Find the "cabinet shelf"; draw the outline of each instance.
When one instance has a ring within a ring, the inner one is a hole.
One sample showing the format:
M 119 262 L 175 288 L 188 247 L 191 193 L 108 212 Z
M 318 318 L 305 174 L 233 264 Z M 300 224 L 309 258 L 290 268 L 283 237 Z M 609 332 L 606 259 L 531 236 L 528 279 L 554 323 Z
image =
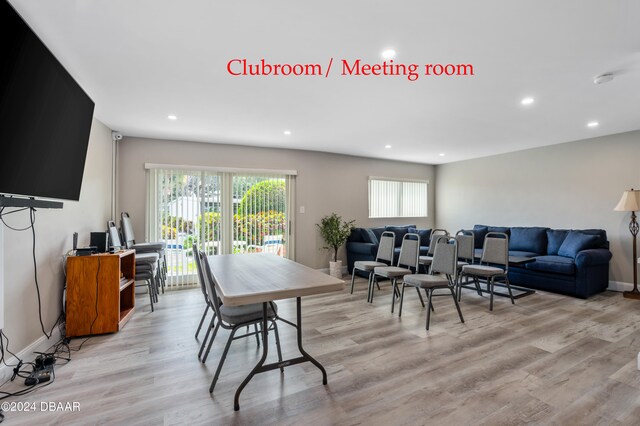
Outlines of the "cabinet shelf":
M 123 282 L 122 280 L 120 283 L 120 291 L 121 291 L 127 287 L 127 286 L 132 285 L 136 282 L 132 279 L 129 279 Z

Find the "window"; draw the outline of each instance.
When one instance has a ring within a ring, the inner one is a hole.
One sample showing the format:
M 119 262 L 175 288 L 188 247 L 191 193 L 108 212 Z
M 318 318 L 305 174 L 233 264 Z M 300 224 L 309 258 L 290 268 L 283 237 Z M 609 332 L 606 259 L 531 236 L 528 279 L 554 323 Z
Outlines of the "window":
M 269 252 L 285 257 L 291 257 L 293 250 L 289 211 L 295 171 L 277 171 L 183 168 L 147 164 L 149 172 L 147 233 L 151 241 L 166 241 L 167 248 L 168 283 L 171 288 L 195 284 L 197 280 L 192 248 L 194 243 L 209 255 L 236 253 Z
M 398 217 L 427 217 L 428 207 L 427 194 L 428 196 L 428 181 L 391 179 L 369 177 L 369 218 L 375 218 Z

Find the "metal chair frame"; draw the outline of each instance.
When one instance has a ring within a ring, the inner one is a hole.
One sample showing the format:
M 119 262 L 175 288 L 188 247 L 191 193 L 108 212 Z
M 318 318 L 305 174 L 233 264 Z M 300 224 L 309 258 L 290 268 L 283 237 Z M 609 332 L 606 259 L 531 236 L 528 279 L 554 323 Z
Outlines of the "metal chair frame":
M 420 235 L 413 233 L 408 233 L 403 236 L 401 248 L 397 263 L 395 267 L 404 269 L 410 273 L 415 273 L 419 266 L 418 262 L 420 242 Z M 394 266 L 387 266 L 383 267 L 378 267 L 374 268 L 373 282 L 378 285 L 378 277 L 390 278 L 392 286 L 392 297 L 391 312 L 393 313 L 396 300 L 400 297 L 400 294 L 397 285 L 398 278 L 404 276 L 404 274 L 400 275 L 388 276 L 384 274 L 390 270 Z M 370 286 L 369 302 L 373 302 L 374 285 Z M 418 294 L 424 307 L 424 302 L 418 289 Z
M 205 284 L 215 313 L 218 320 L 213 330 L 213 334 L 210 340 L 204 359 L 205 361 L 213 342 L 220 327 L 231 331 L 228 338 L 223 352 L 209 389 L 210 394 L 214 390 L 232 341 L 246 337 L 255 335 L 257 339 L 259 334 L 264 332 L 258 329 L 257 325 L 263 322 L 262 314 L 258 319 L 235 324 L 227 324 L 220 312 L 220 306 L 218 302 L 215 279 L 207 262 L 206 255 L 203 251 L 199 251 L 198 254 L 205 278 Z M 269 319 L 270 323 L 267 327 L 267 331 L 273 330 L 274 331 L 278 357 L 278 361 L 282 364 L 282 356 L 278 328 L 276 322 L 278 318 L 277 311 L 274 301 L 270 303 L 273 314 Z M 236 333 L 240 328 L 254 324 L 254 331 L 237 336 Z M 283 366 L 280 366 L 281 373 L 285 372 Z
M 427 294 L 428 304 L 426 322 L 426 330 L 429 330 L 430 320 L 433 304 L 432 300 L 433 296 L 451 296 L 458 312 L 461 322 L 464 323 L 464 319 L 458 302 L 455 290 L 458 279 L 458 245 L 457 240 L 449 241 L 448 236 L 440 236 L 435 242 L 436 247 L 434 251 L 434 255 L 429 274 L 419 274 L 411 275 L 403 281 L 402 290 L 400 301 L 399 316 L 401 316 L 403 304 L 404 292 L 405 287 L 410 286 L 414 287 L 419 290 L 420 284 L 407 283 L 406 279 L 412 280 L 416 279 L 419 281 L 421 276 L 425 280 L 423 288 Z M 436 289 L 448 289 L 450 294 L 433 294 Z M 444 274 L 444 278 L 439 279 L 434 276 L 434 273 Z
M 419 265 L 423 266 L 425 273 L 428 273 L 430 264 L 431 264 L 437 242 L 443 236 L 448 238 L 450 236 L 449 232 L 445 229 L 435 229 L 431 232 L 428 251 L 426 256 L 419 256 Z
M 473 277 L 477 290 L 482 294 L 480 283 L 480 277 L 486 278 L 487 290 L 490 294 L 490 311 L 493 311 L 494 291 L 495 284 L 497 280 L 503 280 L 508 290 L 513 305 L 515 303 L 508 276 L 509 257 L 508 248 L 508 235 L 504 233 L 494 232 L 488 232 L 484 240 L 482 256 L 479 265 L 497 269 L 501 271 L 491 271 L 486 274 L 469 273 L 466 266 L 462 268 L 462 275 Z M 470 269 L 476 265 L 468 265 Z
M 360 270 L 365 272 L 369 272 L 368 281 L 368 297 L 372 290 L 371 289 L 373 279 L 373 275 L 375 266 L 387 266 L 393 263 L 395 237 L 395 233 L 388 231 L 384 231 L 381 235 L 375 260 L 373 263 L 378 263 L 378 265 L 371 266 L 372 262 L 367 262 L 371 268 L 370 270 L 358 268 L 357 266 L 359 262 L 355 262 L 352 272 L 351 287 L 351 293 L 353 295 L 355 275 L 356 270 Z

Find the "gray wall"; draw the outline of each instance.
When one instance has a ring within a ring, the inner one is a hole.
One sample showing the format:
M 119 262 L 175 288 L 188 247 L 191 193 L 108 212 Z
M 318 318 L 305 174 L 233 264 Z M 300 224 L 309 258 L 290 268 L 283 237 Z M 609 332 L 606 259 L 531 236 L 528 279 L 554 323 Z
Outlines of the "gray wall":
M 37 209 L 35 222 L 37 266 L 44 324 L 48 332 L 62 310 L 62 293 L 65 280 L 63 272 L 62 256 L 72 248 L 72 235 L 74 231 L 79 232 L 79 245 L 88 245 L 89 232 L 106 229 L 106 221 L 110 215 L 111 177 L 111 131 L 101 123 L 94 119 L 91 132 L 80 198 L 79 202 L 65 201 L 62 210 Z M 16 232 L 7 228 L 3 229 L 4 292 L 4 331 L 10 339 L 10 350 L 16 353 L 32 343 L 42 336 L 38 315 L 38 307 L 34 279 L 34 271 L 32 257 L 32 240 L 31 231 Z M 29 223 L 29 213 L 26 211 L 6 216 L 5 221 L 13 227 L 26 227 Z
M 602 228 L 607 231 L 613 256 L 610 266 L 610 280 L 631 283 L 633 270 L 630 232 L 628 228 L 631 214 L 613 211 L 624 190 L 632 187 L 640 189 L 640 131 L 626 133 L 556 145 L 438 166 L 436 173 L 436 211 L 437 225 L 452 230 L 471 227 L 475 224 L 514 226 L 546 226 L 554 228 Z
M 430 227 L 434 223 L 433 166 L 419 164 L 380 160 L 300 150 L 261 148 L 215 144 L 134 138 L 125 138 L 118 146 L 118 211 L 128 211 L 134 220 L 135 227 L 134 231 L 139 240 L 143 240 L 145 228 L 146 177 L 144 163 L 266 169 L 297 170 L 296 187 L 296 261 L 314 268 L 328 268 L 329 254 L 319 248 L 324 245 L 315 226 L 323 216 L 336 212 L 345 219 L 356 219 L 356 226 L 414 223 L 422 227 Z M 368 219 L 368 176 L 379 176 L 430 180 L 429 217 L 420 219 Z M 299 214 L 299 206 L 305 206 L 305 214 Z M 342 258 L 346 260 L 343 249 Z

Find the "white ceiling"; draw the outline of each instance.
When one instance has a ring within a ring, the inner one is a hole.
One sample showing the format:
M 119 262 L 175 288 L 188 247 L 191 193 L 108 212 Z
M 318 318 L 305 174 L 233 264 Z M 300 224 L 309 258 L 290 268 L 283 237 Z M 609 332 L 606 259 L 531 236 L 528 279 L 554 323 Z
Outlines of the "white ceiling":
M 10 0 L 16 8 L 96 102 L 95 117 L 124 135 L 184 140 L 314 150 L 436 164 L 640 129 L 640 0 L 575 0 L 341 1 L 303 2 L 299 1 L 123 0 Z M 414 83 L 403 77 L 370 77 L 340 76 L 340 60 L 381 63 L 380 51 L 390 46 L 398 50 L 394 63 L 473 64 L 474 77 L 438 77 L 421 75 Z M 271 63 L 319 63 L 324 67 L 334 57 L 330 77 L 233 77 L 226 72 L 227 61 L 240 57 L 254 63 L 264 58 Z M 611 83 L 594 85 L 593 76 L 610 71 L 617 75 Z M 527 108 L 519 104 L 524 96 L 533 96 L 536 102 Z M 585 127 L 592 119 L 601 122 L 598 128 Z M 179 117 L 175 122 L 166 118 L 171 112 Z

